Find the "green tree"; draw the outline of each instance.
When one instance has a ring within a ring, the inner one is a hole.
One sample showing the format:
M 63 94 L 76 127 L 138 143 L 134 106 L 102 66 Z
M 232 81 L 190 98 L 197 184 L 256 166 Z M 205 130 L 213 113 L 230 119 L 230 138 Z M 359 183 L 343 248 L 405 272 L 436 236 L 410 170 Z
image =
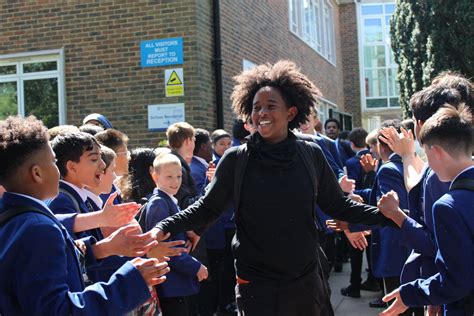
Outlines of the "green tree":
M 427 86 L 436 75 L 445 70 L 451 70 L 456 71 L 468 77 L 474 76 L 474 27 L 474 2 L 470 0 L 397 0 L 397 7 L 391 21 L 391 40 L 395 61 L 399 66 L 397 76 L 400 88 L 400 104 L 406 116 L 410 116 L 409 101 L 412 94 Z

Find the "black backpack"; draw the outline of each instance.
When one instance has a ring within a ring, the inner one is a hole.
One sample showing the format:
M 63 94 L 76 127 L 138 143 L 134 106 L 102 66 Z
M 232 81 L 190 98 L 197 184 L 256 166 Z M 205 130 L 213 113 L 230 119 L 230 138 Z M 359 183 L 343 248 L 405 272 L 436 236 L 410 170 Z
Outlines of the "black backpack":
M 449 191 L 456 190 L 467 190 L 474 191 L 474 179 L 468 178 L 464 178 L 462 179 L 458 179 L 453 182 L 450 187 Z

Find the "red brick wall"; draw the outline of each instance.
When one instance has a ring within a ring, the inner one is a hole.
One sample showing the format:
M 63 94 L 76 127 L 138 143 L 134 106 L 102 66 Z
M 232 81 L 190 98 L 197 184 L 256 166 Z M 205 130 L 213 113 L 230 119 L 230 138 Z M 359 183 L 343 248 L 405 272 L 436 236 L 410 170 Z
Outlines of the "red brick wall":
M 361 105 L 360 82 L 360 74 L 358 48 L 358 39 L 357 20 L 356 5 L 353 3 L 339 5 L 340 11 L 341 43 L 342 43 L 341 49 L 344 87 L 344 102 L 346 111 L 347 111 L 353 114 L 353 127 L 361 126 Z
M 334 13 L 336 44 L 336 66 L 330 63 L 289 30 L 288 1 L 276 0 L 267 1 L 259 1 L 257 6 L 255 1 L 223 1 L 221 5 L 222 35 L 223 46 L 224 98 L 227 121 L 231 116 L 231 103 L 229 98 L 233 87 L 233 82 L 231 78 L 242 71 L 242 58 L 257 64 L 269 62 L 273 63 L 281 59 L 289 59 L 295 61 L 320 89 L 323 93 L 325 98 L 343 107 L 343 99 L 342 73 L 339 34 L 339 19 L 338 6 L 333 2 Z
M 72 124 L 79 124 L 85 115 L 92 112 L 100 112 L 107 116 L 114 126 L 128 134 L 131 140 L 131 146 L 142 145 L 156 145 L 158 138 L 163 137 L 163 133 L 149 133 L 147 129 L 147 105 L 155 104 L 185 102 L 186 108 L 186 120 L 209 128 L 214 126 L 212 110 L 202 105 L 213 103 L 213 90 L 211 64 L 212 44 L 211 40 L 212 32 L 211 24 L 212 20 L 210 5 L 200 1 L 191 0 L 163 1 L 134 1 L 130 2 L 96 1 L 91 3 L 67 1 L 12 2 L 0 6 L 0 54 L 6 54 L 53 49 L 64 47 L 65 55 L 65 69 L 67 104 L 67 123 Z M 140 68 L 140 41 L 172 37 L 183 37 L 184 49 L 184 61 L 185 97 L 165 98 L 164 85 L 164 69 L 173 67 L 156 67 Z

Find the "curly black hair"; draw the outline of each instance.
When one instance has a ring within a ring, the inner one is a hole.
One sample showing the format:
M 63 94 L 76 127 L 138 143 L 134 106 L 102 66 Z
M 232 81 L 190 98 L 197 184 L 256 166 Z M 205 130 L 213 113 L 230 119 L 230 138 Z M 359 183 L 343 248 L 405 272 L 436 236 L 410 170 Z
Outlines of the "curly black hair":
M 120 188 L 125 201 L 134 201 L 138 203 L 144 198 L 151 194 L 156 186 L 150 174 L 150 167 L 153 166 L 153 162 L 156 156 L 155 150 L 152 148 L 134 148 L 131 152 L 128 175 Z
M 31 155 L 46 148 L 49 140 L 48 130 L 43 123 L 34 116 L 30 116 L 26 118 L 22 118 L 18 116 L 11 116 L 0 122 L 0 184 L 9 180 L 11 176 L 15 176 L 18 170 Z
M 281 60 L 272 65 L 267 63 L 255 67 L 250 70 L 245 71 L 233 78 L 236 83 L 231 96 L 233 111 L 244 121 L 249 121 L 253 106 L 253 100 L 257 92 L 263 87 L 272 87 L 279 90 L 288 107 L 296 106 L 298 112 L 294 119 L 289 124 L 289 129 L 297 128 L 300 124 L 305 123 L 310 112 L 310 108 L 317 102 L 317 98 L 322 96 L 320 91 L 299 69 L 294 62 L 287 60 Z

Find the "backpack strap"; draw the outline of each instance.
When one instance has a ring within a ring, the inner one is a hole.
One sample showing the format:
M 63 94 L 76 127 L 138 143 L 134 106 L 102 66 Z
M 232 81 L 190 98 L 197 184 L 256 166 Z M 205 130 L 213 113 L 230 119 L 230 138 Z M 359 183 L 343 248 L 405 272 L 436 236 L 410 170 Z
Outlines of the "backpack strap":
M 56 223 L 59 221 L 54 217 L 54 215 L 41 209 L 29 206 L 16 206 L 9 208 L 0 214 L 0 227 L 1 227 L 7 223 L 8 221 L 21 214 L 32 212 L 41 214 L 51 219 Z
M 80 208 L 79 203 L 75 197 L 68 191 L 63 188 L 60 187 L 59 190 L 59 192 L 64 194 L 73 202 L 75 211 L 79 214 L 82 213 Z
M 236 154 L 236 158 L 234 172 L 234 186 L 233 191 L 234 203 L 235 211 L 238 211 L 240 197 L 241 187 L 243 182 L 245 171 L 249 156 L 249 152 L 247 148 L 247 144 L 243 144 L 238 147 Z
M 464 178 L 460 179 L 456 179 L 451 185 L 449 189 L 449 191 L 458 190 L 467 190 L 474 191 L 474 179 L 470 178 Z

